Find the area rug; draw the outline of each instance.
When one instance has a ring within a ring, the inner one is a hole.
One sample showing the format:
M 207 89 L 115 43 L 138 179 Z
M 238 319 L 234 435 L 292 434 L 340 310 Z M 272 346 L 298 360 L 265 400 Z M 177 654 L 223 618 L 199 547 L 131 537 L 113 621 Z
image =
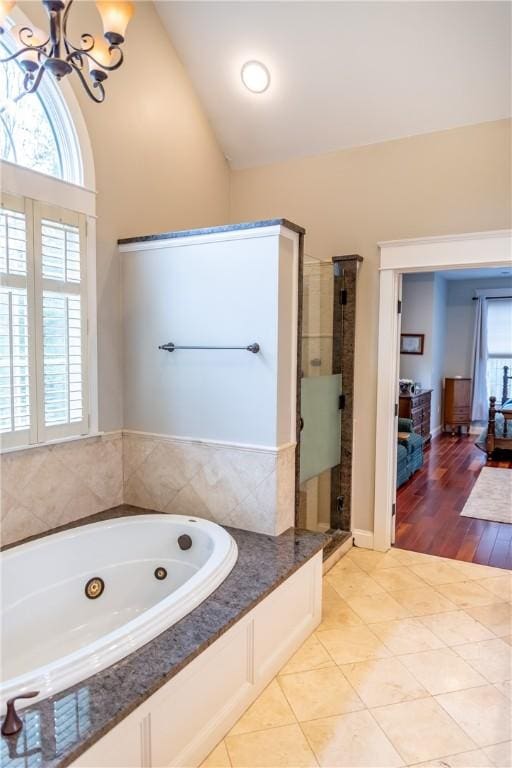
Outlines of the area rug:
M 462 516 L 512 524 L 512 469 L 484 467 L 481 472 L 461 513 Z

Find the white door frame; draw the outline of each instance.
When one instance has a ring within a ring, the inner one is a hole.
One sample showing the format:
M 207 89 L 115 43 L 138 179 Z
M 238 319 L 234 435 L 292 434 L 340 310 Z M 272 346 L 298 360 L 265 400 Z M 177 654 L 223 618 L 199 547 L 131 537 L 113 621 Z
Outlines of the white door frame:
M 380 290 L 377 391 L 375 494 L 373 548 L 385 552 L 392 544 L 392 507 L 396 494 L 396 424 L 395 405 L 397 401 L 399 361 L 399 318 L 397 308 L 402 273 L 427 272 L 436 270 L 501 267 L 511 268 L 512 262 L 512 230 L 492 231 L 418 239 L 382 242 L 378 244 L 380 251 Z

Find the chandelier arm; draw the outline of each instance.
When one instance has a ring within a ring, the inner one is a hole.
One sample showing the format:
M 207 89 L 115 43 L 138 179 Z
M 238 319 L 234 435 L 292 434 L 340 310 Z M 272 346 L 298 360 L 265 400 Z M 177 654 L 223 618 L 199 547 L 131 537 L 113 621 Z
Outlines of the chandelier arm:
M 66 38 L 65 39 L 65 44 L 68 55 L 71 55 L 72 52 L 86 53 L 90 51 L 94 48 L 94 37 L 89 33 L 85 33 L 81 35 L 82 47 L 77 47 Z
M 89 84 L 82 72 L 80 68 L 75 64 L 73 59 L 70 59 L 69 62 L 72 67 L 79 77 L 85 90 L 91 99 L 97 103 L 102 103 L 105 98 L 105 91 L 103 86 L 101 82 L 96 82 L 94 86 L 99 92 L 99 97 L 96 97 L 91 89 Z
M 113 71 L 119 68 L 122 64 L 124 60 L 124 56 L 120 46 L 114 45 L 109 47 L 109 51 L 113 51 L 117 52 L 119 56 L 118 61 L 111 65 L 107 65 L 100 62 L 86 50 L 78 49 L 71 52 L 65 60 L 74 65 L 77 58 L 80 63 L 84 56 L 91 60 L 100 69 L 106 71 Z
M 34 37 L 34 30 L 29 27 L 24 27 L 19 30 L 18 36 L 21 43 L 28 48 L 33 50 L 37 49 L 46 48 L 47 45 L 52 43 L 51 35 L 49 35 L 46 41 L 36 46 L 29 43 L 30 39 Z M 24 40 L 23 37 L 26 33 L 27 40 Z
M 23 54 L 29 51 L 31 52 L 35 52 L 48 58 L 50 57 L 49 55 L 43 47 L 29 46 L 20 49 L 13 54 L 5 58 L 0 59 L 0 63 L 4 64 L 16 59 Z

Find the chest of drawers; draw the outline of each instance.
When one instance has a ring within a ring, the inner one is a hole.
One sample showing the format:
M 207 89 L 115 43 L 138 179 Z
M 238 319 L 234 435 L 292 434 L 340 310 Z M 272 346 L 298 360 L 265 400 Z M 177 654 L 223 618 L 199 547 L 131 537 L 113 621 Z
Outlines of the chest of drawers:
M 458 428 L 460 432 L 462 426 L 465 426 L 468 432 L 471 424 L 471 378 L 445 378 L 444 401 L 444 413 L 443 420 L 445 427 L 451 426 L 453 434 L 454 428 Z
M 399 399 L 399 416 L 405 418 L 411 419 L 413 424 L 413 430 L 422 436 L 425 442 L 430 441 L 431 437 L 430 429 L 431 409 L 431 396 L 432 390 L 423 390 L 411 395 L 401 395 Z

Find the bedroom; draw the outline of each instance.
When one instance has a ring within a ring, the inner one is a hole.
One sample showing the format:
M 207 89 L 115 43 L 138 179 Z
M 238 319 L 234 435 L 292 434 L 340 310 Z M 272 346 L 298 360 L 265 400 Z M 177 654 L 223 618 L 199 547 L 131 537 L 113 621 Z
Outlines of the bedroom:
M 510 567 L 510 543 L 512 536 L 512 426 L 510 422 L 512 389 L 512 270 L 488 268 L 451 270 L 405 274 L 402 283 L 399 419 L 398 423 L 396 544 L 406 549 L 500 567 Z

